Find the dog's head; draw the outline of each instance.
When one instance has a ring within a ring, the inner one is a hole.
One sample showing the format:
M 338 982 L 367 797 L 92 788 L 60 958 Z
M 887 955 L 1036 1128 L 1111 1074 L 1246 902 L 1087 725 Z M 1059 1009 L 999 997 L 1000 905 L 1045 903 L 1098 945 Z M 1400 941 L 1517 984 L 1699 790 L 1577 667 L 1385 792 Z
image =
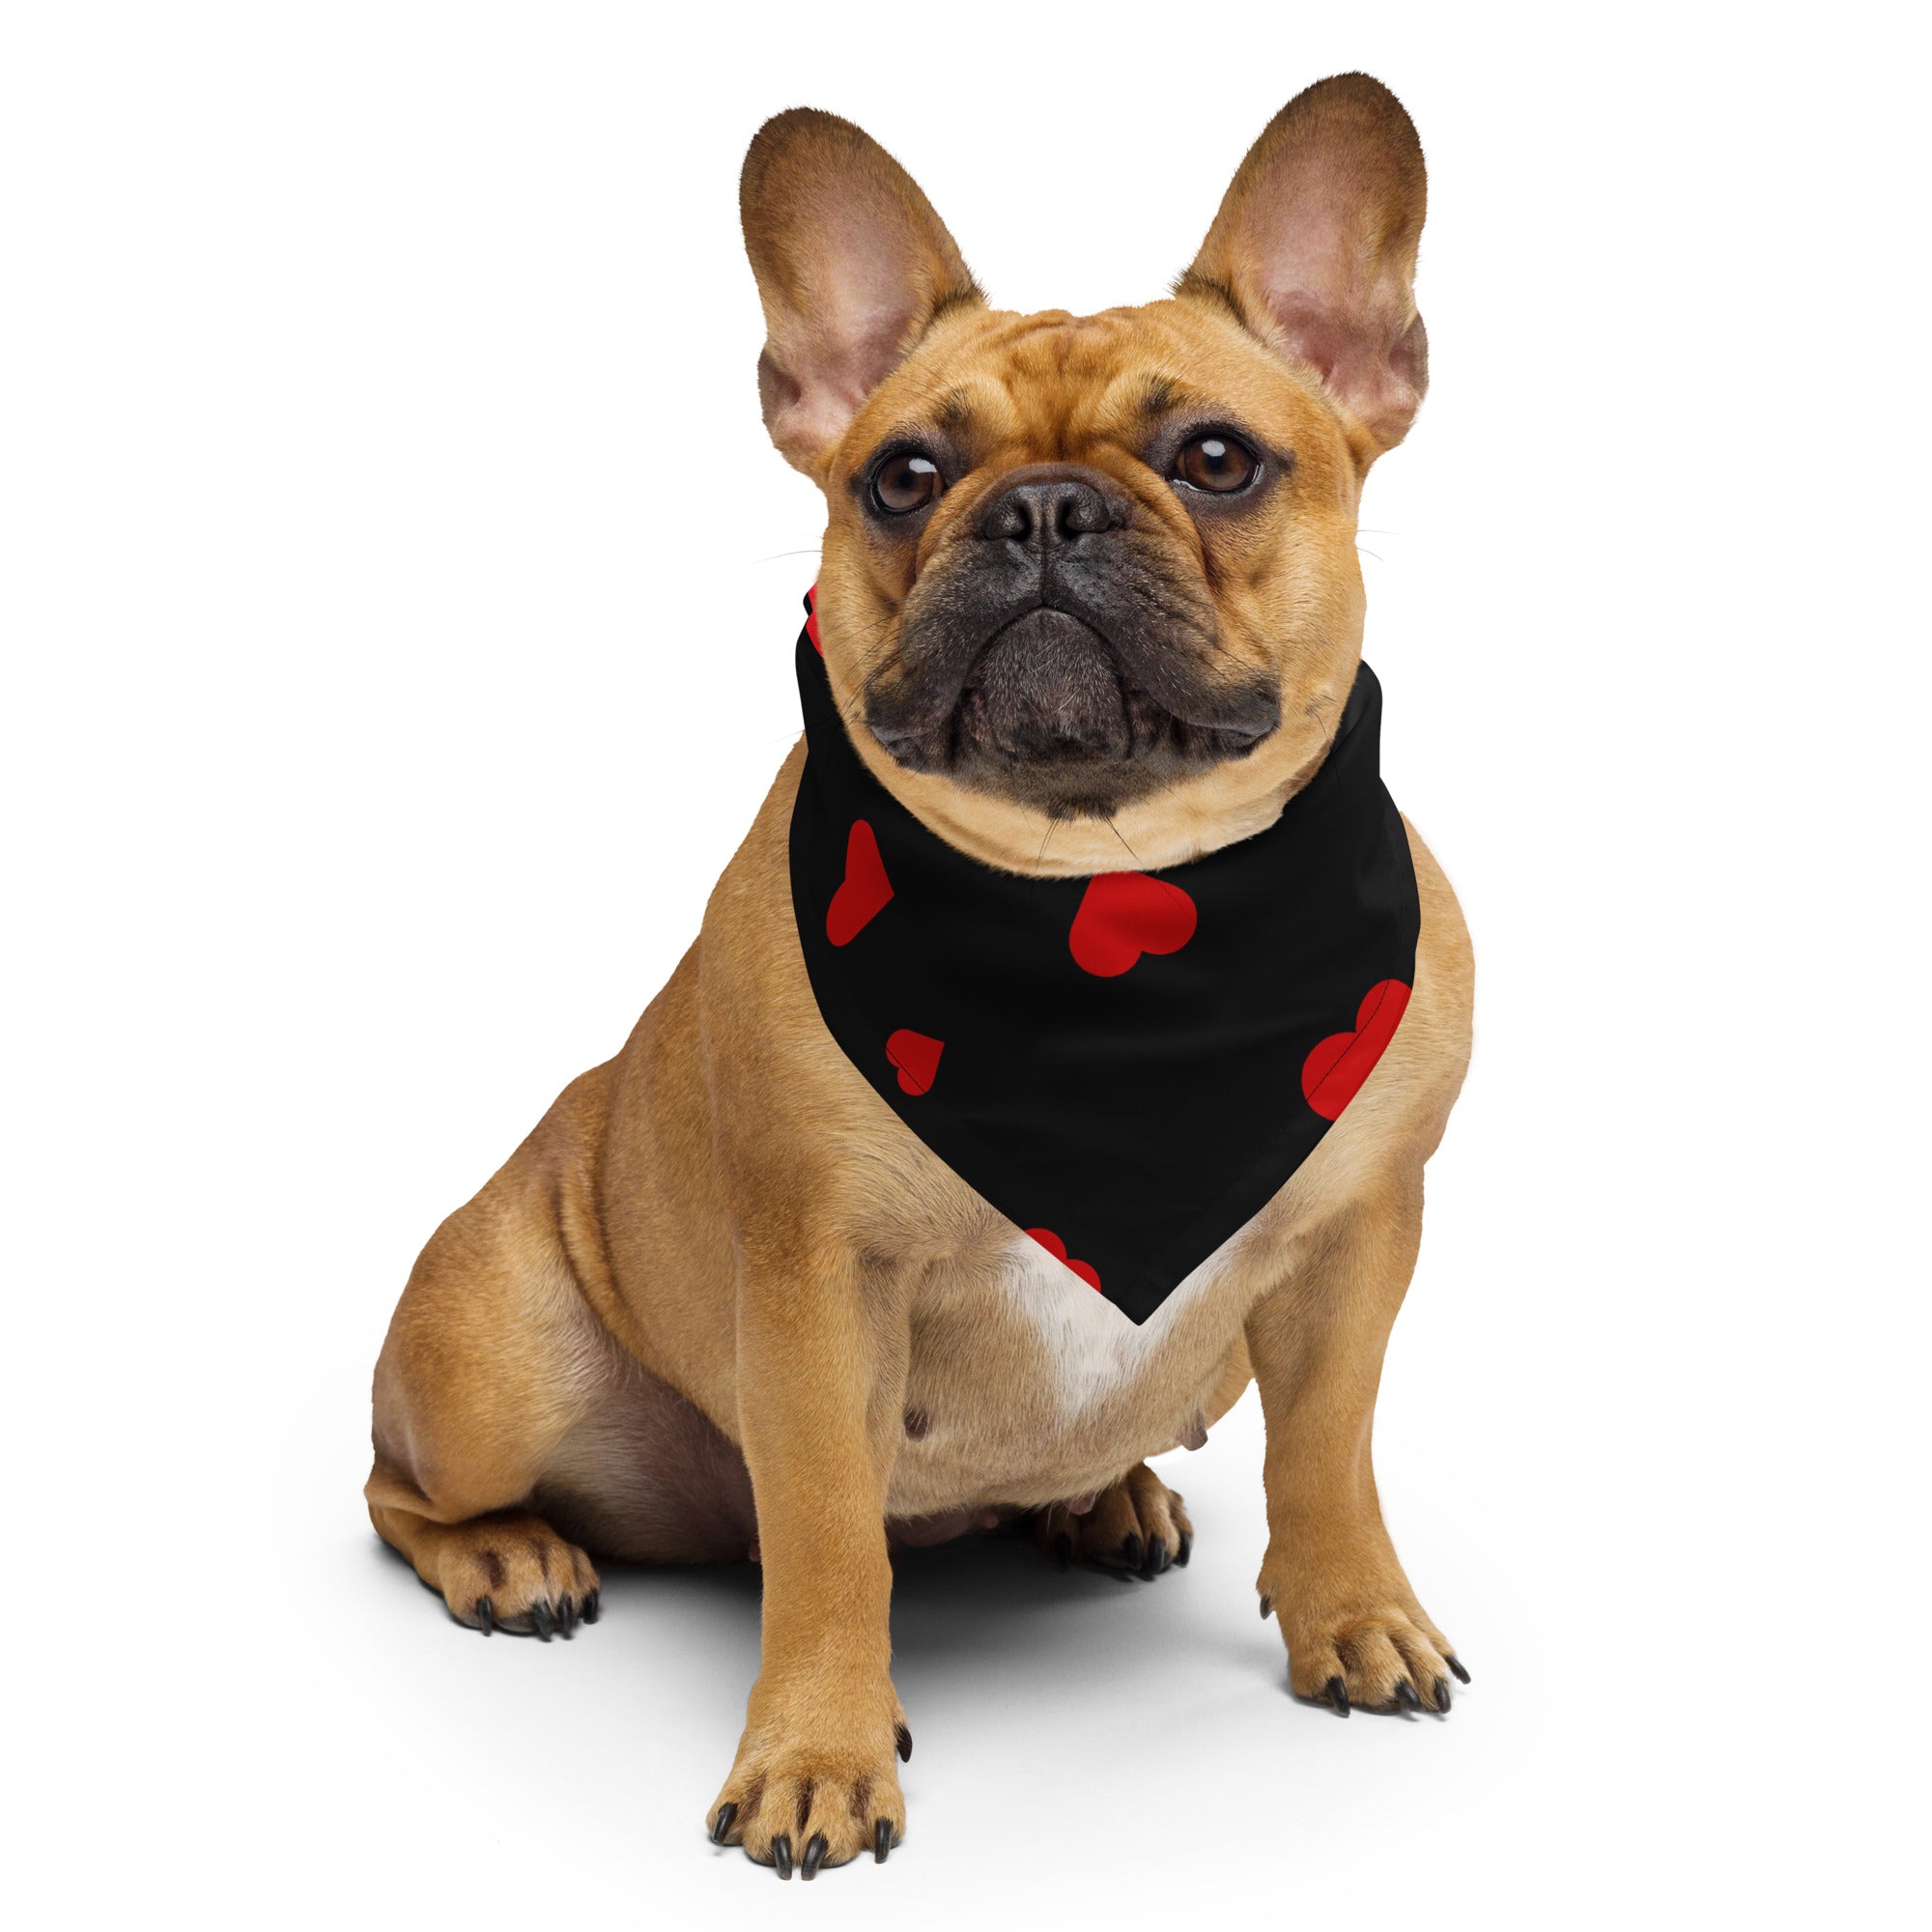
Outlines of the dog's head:
M 1353 535 L 1360 484 L 1372 461 L 1405 435 L 1426 386 L 1426 338 L 1411 288 L 1426 198 L 1422 153 L 1408 117 L 1385 87 L 1358 73 L 1320 82 L 1276 115 L 1239 167 L 1198 256 L 1170 299 L 1086 317 L 992 311 L 919 186 L 859 128 L 810 109 L 781 114 L 753 139 L 740 186 L 745 231 L 768 327 L 758 374 L 766 422 L 781 452 L 823 488 L 830 510 L 819 581 L 819 625 L 830 679 L 862 757 L 905 805 L 956 845 L 1011 869 L 1068 872 L 1172 864 L 1262 828 L 1320 760 L 1355 675 L 1363 601 Z

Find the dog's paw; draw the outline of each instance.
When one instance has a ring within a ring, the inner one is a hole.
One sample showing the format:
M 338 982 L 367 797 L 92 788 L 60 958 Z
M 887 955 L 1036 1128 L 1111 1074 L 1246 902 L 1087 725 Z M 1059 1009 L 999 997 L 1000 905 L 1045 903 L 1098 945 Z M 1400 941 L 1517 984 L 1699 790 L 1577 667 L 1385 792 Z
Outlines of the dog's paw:
M 1289 1654 L 1291 1690 L 1300 1699 L 1326 1704 L 1345 1718 L 1356 1706 L 1383 1713 L 1425 1712 L 1447 1716 L 1452 1702 L 1451 1677 L 1469 1681 L 1450 1642 L 1406 1594 L 1388 1590 L 1349 1594 L 1342 1603 L 1321 1607 L 1285 1577 L 1272 1578 L 1265 1566 L 1258 1582 L 1264 1615 L 1278 1614 Z
M 896 1759 L 911 1757 L 911 1735 L 889 1683 L 882 1696 L 837 1701 L 837 1715 L 788 1716 L 781 1707 L 762 1712 L 760 1689 L 753 1689 L 751 1717 L 729 1776 L 707 1813 L 707 1829 L 715 1844 L 739 1844 L 754 1861 L 773 1866 L 781 1879 L 812 1879 L 823 1866 L 842 1864 L 867 1851 L 881 1863 L 905 1833 L 905 1807 L 896 1774 Z M 857 1714 L 862 1705 L 871 1706 L 868 1721 Z
M 588 1557 L 531 1514 L 505 1512 L 449 1526 L 438 1537 L 437 1580 L 454 1618 L 488 1634 L 497 1631 L 535 1635 L 548 1642 L 554 1634 L 570 1637 L 579 1622 L 595 1623 L 599 1613 L 599 1577 Z
M 1139 1464 L 1076 1514 L 1075 1504 L 1088 1501 L 1084 1497 L 1041 1510 L 1036 1520 L 1036 1545 L 1064 1566 L 1077 1560 L 1094 1562 L 1150 1578 L 1172 1567 L 1188 1564 L 1194 1533 L 1180 1495 L 1164 1485 L 1146 1464 Z

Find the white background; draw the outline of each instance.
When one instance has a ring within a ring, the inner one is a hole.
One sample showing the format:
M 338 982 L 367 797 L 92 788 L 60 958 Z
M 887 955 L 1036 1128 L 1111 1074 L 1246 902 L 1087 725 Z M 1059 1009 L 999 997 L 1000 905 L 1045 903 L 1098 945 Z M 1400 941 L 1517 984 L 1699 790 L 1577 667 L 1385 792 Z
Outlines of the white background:
M 1889 1924 L 1919 1805 L 1923 1492 L 1906 1482 L 1924 1379 L 1918 795 L 1924 744 L 1922 112 L 1904 8 L 860 7 L 14 7 L 0 38 L 0 591 L 6 653 L 8 1681 L 5 1891 L 21 1924 L 270 1926 L 717 1923 L 821 1911 L 862 1927 L 1163 1918 L 1210 1926 Z M 801 100 L 858 118 L 914 170 L 1001 303 L 1081 309 L 1152 297 L 1189 258 L 1244 147 L 1293 91 L 1358 65 L 1389 81 L 1419 123 L 1433 177 L 1421 282 L 1435 384 L 1412 438 L 1373 479 L 1362 535 L 1391 785 L 1460 886 L 1479 949 L 1478 1054 L 1432 1182 L 1424 1259 L 1389 1359 L 1377 1445 L 1388 1516 L 1412 1577 L 1476 1674 L 1449 1721 L 1333 1718 L 1289 1700 L 1277 1631 L 1256 1619 L 1261 1434 L 1251 1402 L 1176 1469 L 1201 1531 L 1191 1570 L 1132 1588 L 980 1545 L 910 1561 L 898 1590 L 897 1682 L 917 1735 L 902 1852 L 788 1889 L 700 1835 L 756 1662 L 754 1574 L 613 1574 L 601 1626 L 551 1647 L 466 1634 L 374 1540 L 362 1511 L 369 1368 L 413 1252 L 582 1068 L 611 1054 L 677 956 L 796 725 L 789 661 L 820 505 L 763 441 L 753 380 L 759 318 L 736 232 L 736 166 L 761 118 Z

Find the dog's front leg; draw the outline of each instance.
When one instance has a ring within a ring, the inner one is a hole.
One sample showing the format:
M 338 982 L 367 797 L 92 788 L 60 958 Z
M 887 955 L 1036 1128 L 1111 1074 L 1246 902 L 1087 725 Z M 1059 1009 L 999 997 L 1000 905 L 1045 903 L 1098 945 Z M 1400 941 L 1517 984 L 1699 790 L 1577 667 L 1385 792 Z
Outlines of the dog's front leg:
M 1450 1674 L 1463 1675 L 1447 1639 L 1424 1612 L 1403 1570 L 1381 1518 L 1372 1462 L 1373 1415 L 1386 1342 L 1413 1270 L 1420 1237 L 1422 1191 L 1419 1170 L 1323 1227 L 1295 1274 L 1260 1303 L 1247 1321 L 1247 1342 L 1267 1425 L 1264 1474 L 1270 1540 L 1258 1582 L 1264 1615 L 1274 1610 L 1288 1647 L 1292 1689 L 1301 1697 L 1326 1700 L 1346 1716 L 1352 1702 L 1378 1708 L 1450 1708 Z
M 709 1814 L 713 1834 L 789 1877 L 795 1862 L 806 1879 L 868 1848 L 881 1860 L 903 1833 L 905 1816 L 895 1757 L 910 1753 L 910 1736 L 889 1674 L 891 1570 L 885 1529 L 885 1495 L 900 1429 L 906 1365 L 902 1321 L 850 1252 L 748 1240 L 741 1245 L 738 1319 L 740 1436 L 753 1486 L 763 1575 L 761 1666 L 735 1763 Z

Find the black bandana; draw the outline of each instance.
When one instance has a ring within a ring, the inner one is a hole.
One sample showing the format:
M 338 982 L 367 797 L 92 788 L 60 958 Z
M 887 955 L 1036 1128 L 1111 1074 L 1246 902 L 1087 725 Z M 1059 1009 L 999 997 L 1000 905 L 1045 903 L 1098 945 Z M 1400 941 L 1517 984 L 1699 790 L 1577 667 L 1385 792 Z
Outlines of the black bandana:
M 993 1206 L 1138 1322 L 1279 1190 L 1362 1085 L 1400 1024 L 1412 982 L 1420 906 L 1405 829 L 1378 775 L 1380 685 L 1363 665 L 1324 763 L 1267 831 L 1155 876 L 1128 870 L 1069 879 L 1025 879 L 980 865 L 926 829 L 875 781 L 852 748 L 835 705 L 810 613 L 796 654 L 808 751 L 790 828 L 791 893 L 803 953 L 821 1016 L 839 1047 L 911 1130 Z

